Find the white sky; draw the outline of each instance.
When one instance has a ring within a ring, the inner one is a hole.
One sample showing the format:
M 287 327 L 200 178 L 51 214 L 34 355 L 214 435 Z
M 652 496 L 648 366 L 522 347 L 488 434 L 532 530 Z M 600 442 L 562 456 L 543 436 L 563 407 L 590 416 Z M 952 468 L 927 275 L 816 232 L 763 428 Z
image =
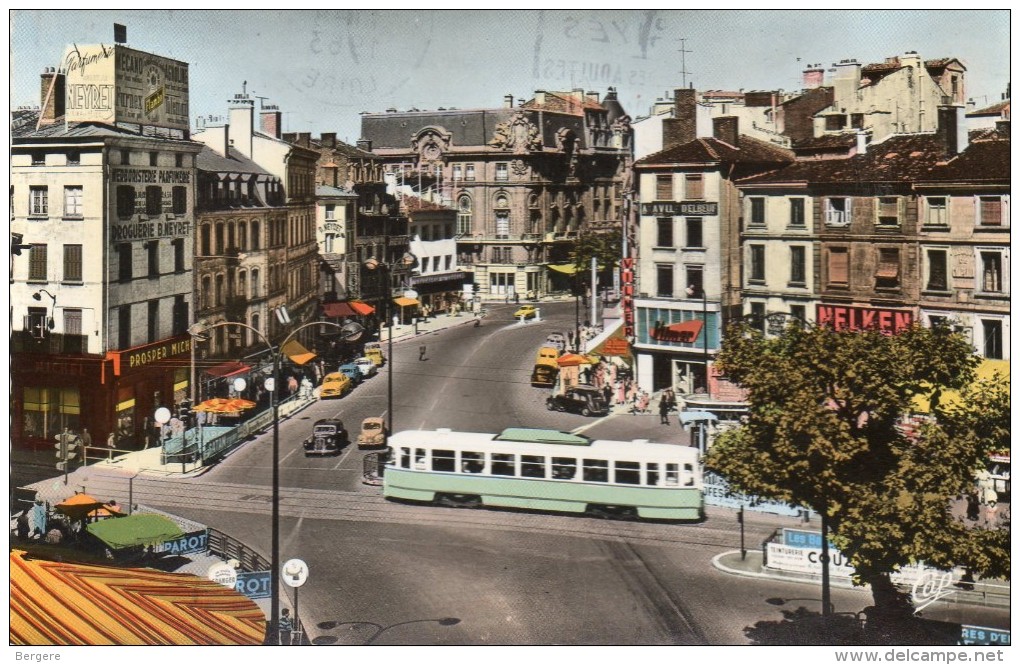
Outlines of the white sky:
M 625 109 L 633 117 L 647 114 L 652 101 L 683 83 L 680 47 L 685 47 L 686 80 L 699 89 L 799 89 L 803 66 L 820 62 L 824 67 L 848 57 L 867 64 L 914 49 L 925 59 L 955 56 L 967 65 L 966 91 L 980 106 L 998 101 L 1009 80 L 1009 13 L 1004 10 L 949 11 L 916 9 L 895 11 L 711 10 L 394 10 L 224 11 L 123 9 L 104 11 L 19 10 L 11 13 L 12 107 L 39 104 L 39 75 L 45 66 L 56 66 L 66 44 L 113 43 L 113 22 L 128 25 L 128 46 L 190 63 L 191 116 L 226 113 L 226 102 L 247 82 L 247 92 L 267 97 L 284 111 L 284 131 L 334 132 L 351 143 L 359 137 L 361 111 L 483 107 L 500 107 L 506 94 L 529 100 L 535 90 L 568 90 L 577 86 L 604 94 L 609 85 L 616 87 Z

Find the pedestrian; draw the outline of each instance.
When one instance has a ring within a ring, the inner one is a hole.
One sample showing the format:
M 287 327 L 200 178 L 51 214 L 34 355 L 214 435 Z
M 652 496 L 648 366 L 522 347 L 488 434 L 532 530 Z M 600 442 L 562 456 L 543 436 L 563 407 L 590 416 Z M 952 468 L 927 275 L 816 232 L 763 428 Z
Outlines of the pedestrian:
M 426 360 L 426 355 L 427 349 L 426 345 L 421 345 L 419 349 L 419 361 L 423 361 Z
M 28 514 L 27 509 L 19 515 L 16 522 L 16 527 L 17 537 L 23 540 L 27 540 L 30 531 Z
M 604 383 L 602 387 L 603 396 L 607 405 L 611 404 L 612 394 L 612 390 L 609 383 Z
M 87 448 L 92 446 L 92 439 L 89 433 L 87 428 L 83 428 L 83 430 L 80 436 L 82 448 Z M 84 450 L 82 454 L 85 454 Z
M 665 392 L 660 398 L 659 406 L 660 424 L 669 424 L 668 413 L 670 408 L 667 394 Z
M 968 493 L 966 497 L 967 506 L 966 507 L 966 518 L 971 521 L 977 521 L 979 517 L 979 501 L 977 497 L 974 493 Z
M 639 393 L 637 397 L 637 413 L 645 414 L 649 412 L 649 403 L 650 399 L 648 393 L 642 390 Z
M 625 404 L 626 400 L 626 396 L 625 387 L 624 381 L 621 380 L 616 382 L 616 404 L 621 405 Z
M 519 295 L 517 292 L 514 292 L 514 300 L 515 304 L 519 304 L 520 300 Z
M 278 624 L 279 642 L 280 645 L 291 645 L 291 636 L 294 625 L 288 608 L 282 609 Z

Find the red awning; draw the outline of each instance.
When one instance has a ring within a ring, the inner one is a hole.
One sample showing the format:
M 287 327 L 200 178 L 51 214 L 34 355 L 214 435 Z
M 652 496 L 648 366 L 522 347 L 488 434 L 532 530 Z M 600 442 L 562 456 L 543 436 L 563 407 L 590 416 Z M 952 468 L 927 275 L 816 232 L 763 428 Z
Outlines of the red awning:
M 352 307 L 351 303 L 345 302 L 330 302 L 323 304 L 323 311 L 326 317 L 343 317 L 359 315 L 357 311 Z
M 348 304 L 355 310 L 355 312 L 360 315 L 369 315 L 375 312 L 375 308 L 372 306 L 365 303 L 356 301 L 353 301 Z
M 205 370 L 206 373 L 212 376 L 220 378 L 226 378 L 248 372 L 250 367 L 242 363 L 230 361 L 212 367 Z

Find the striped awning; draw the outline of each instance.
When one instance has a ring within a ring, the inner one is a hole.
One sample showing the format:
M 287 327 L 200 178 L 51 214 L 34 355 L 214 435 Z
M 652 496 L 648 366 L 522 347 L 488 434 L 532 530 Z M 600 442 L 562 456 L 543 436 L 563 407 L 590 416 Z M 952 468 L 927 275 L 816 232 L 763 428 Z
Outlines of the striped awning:
M 253 600 L 226 586 L 191 574 L 169 573 L 144 568 L 125 568 L 53 561 L 32 558 L 24 551 L 10 551 L 10 644 L 43 646 L 116 645 L 237 645 L 251 646 L 264 644 L 266 625 L 265 613 Z

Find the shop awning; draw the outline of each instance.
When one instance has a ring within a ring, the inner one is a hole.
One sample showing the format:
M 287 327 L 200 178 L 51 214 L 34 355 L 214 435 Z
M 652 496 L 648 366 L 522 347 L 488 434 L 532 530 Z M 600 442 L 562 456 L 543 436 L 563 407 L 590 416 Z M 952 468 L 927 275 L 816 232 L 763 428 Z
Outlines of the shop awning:
M 214 366 L 205 370 L 206 373 L 217 378 L 226 378 L 248 372 L 251 368 L 243 363 L 231 361 Z
M 322 305 L 324 315 L 328 317 L 340 317 L 355 316 L 358 314 L 349 302 L 329 302 Z
M 296 340 L 290 340 L 281 349 L 282 353 L 288 357 L 293 362 L 299 365 L 303 365 L 316 357 L 315 353 L 308 350 Z
M 153 545 L 181 537 L 183 533 L 176 523 L 163 515 L 149 514 L 135 514 L 113 519 L 109 519 L 88 524 L 86 530 L 112 549 L 117 550 L 128 547 Z
M 546 266 L 551 270 L 564 274 L 571 275 L 575 274 L 576 270 L 576 264 L 550 264 Z
M 684 411 L 679 413 L 679 418 L 682 424 L 686 424 L 694 422 L 717 421 L 718 417 L 713 413 L 705 411 Z
M 221 584 L 192 574 L 172 573 L 140 568 L 123 568 L 35 559 L 22 550 L 11 550 L 10 555 L 10 644 L 40 646 L 116 645 L 157 646 L 212 645 L 256 646 L 264 643 L 266 625 L 265 613 L 255 601 Z M 127 517 L 103 522 L 124 521 Z
M 420 304 L 418 300 L 412 298 L 402 297 L 392 299 L 394 303 L 401 307 L 412 306 L 417 306 Z
M 357 301 L 352 301 L 348 304 L 355 310 L 357 314 L 364 316 L 370 315 L 375 312 L 375 308 L 369 304 Z

